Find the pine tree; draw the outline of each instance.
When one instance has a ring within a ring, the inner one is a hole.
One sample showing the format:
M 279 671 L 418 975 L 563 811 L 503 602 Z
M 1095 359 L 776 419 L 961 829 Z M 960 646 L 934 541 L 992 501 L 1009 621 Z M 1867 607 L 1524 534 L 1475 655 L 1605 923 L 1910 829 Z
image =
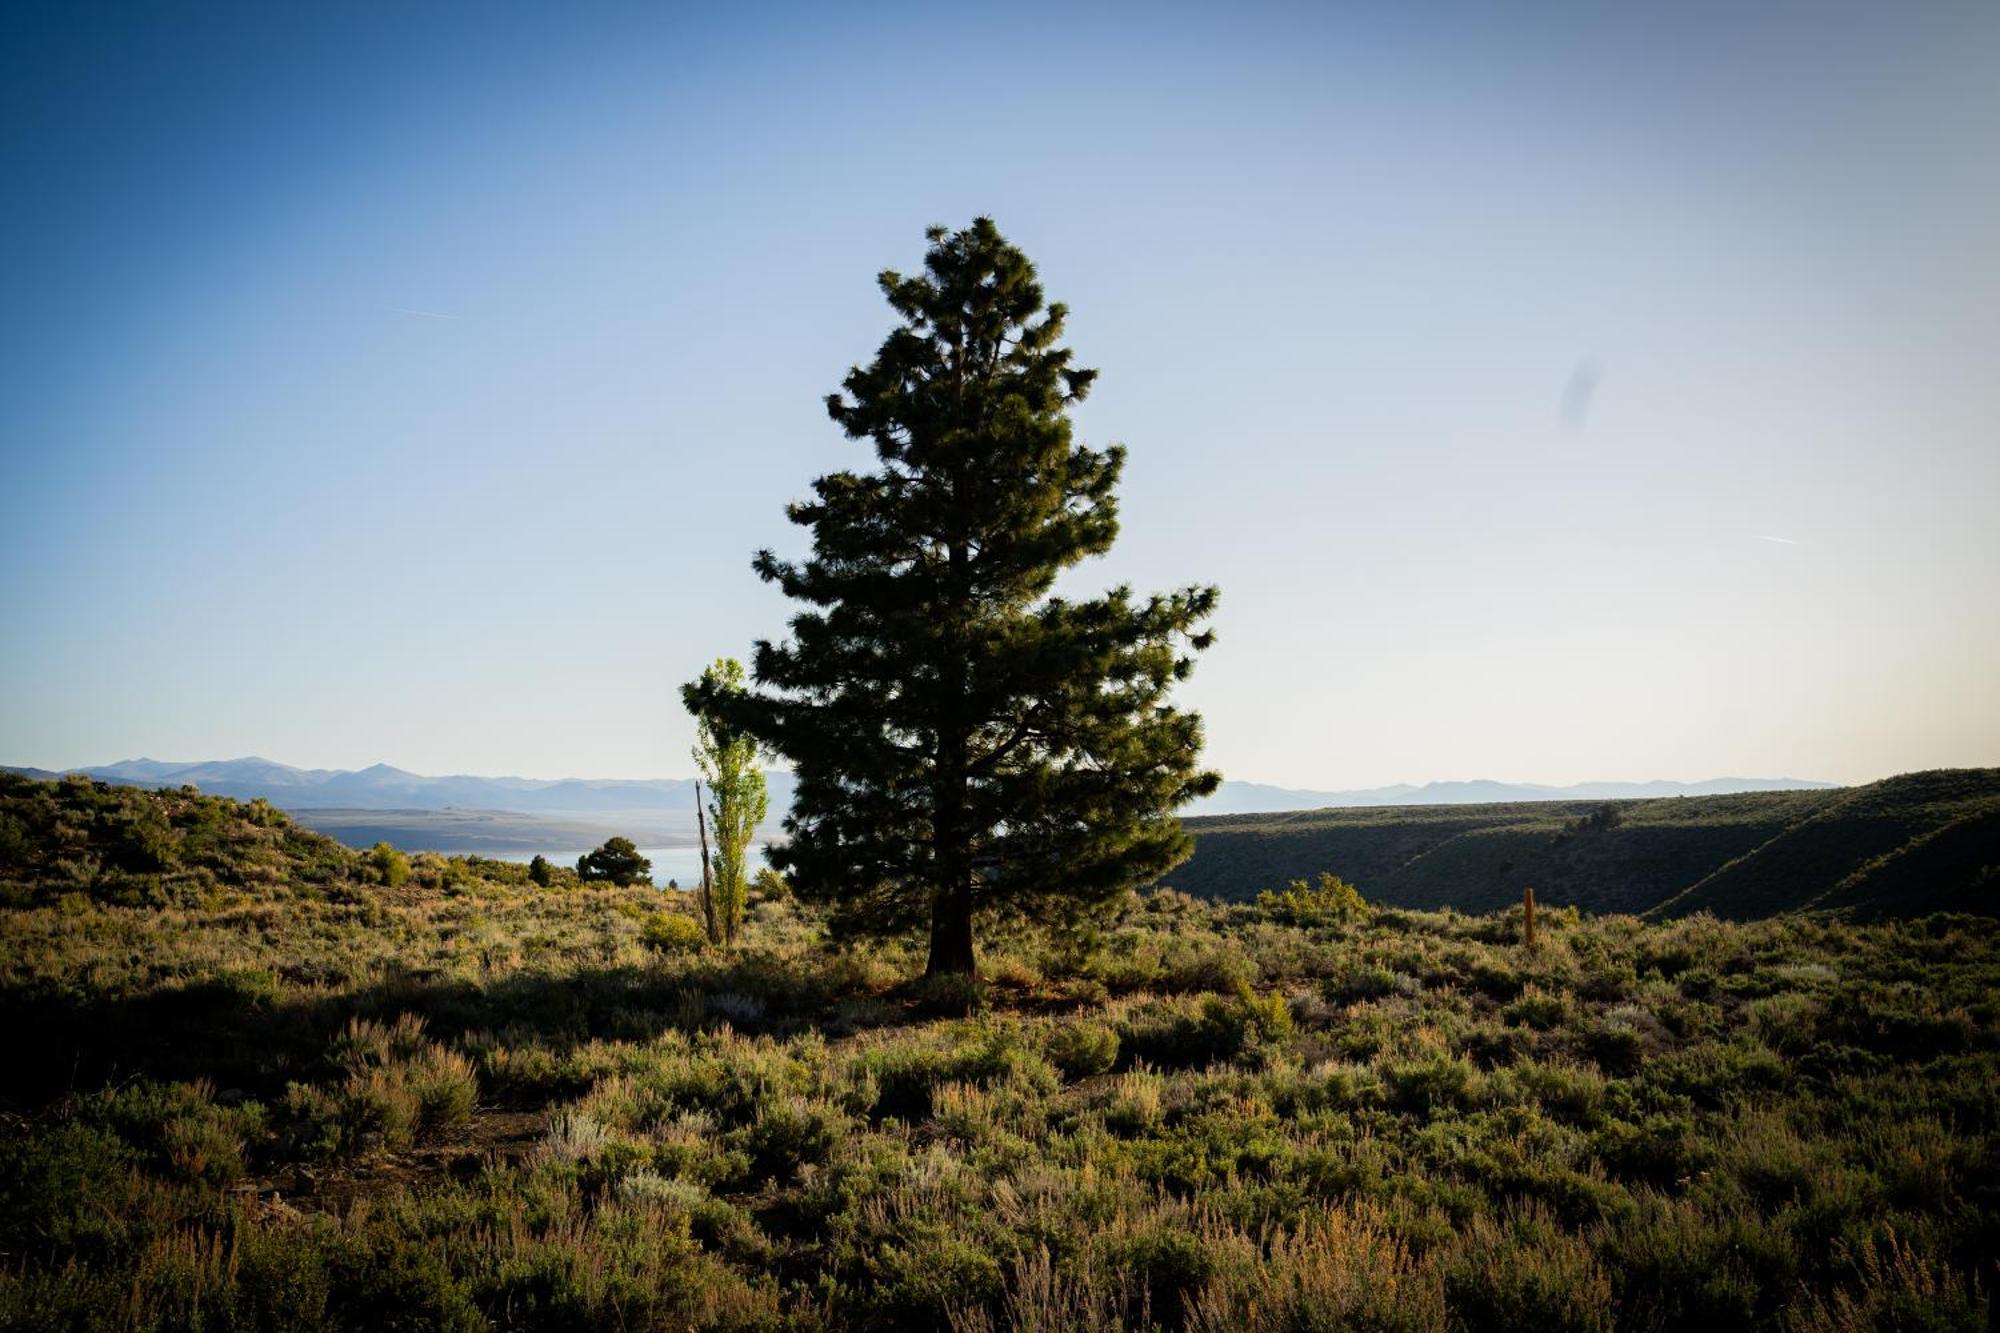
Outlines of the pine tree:
M 981 913 L 1064 919 L 1165 873 L 1191 850 L 1174 810 L 1220 781 L 1199 767 L 1200 718 L 1172 708 L 1167 695 L 1213 636 L 1202 627 L 1217 601 L 1214 588 L 1196 587 L 1138 600 L 1126 586 L 1086 601 L 1050 595 L 1059 572 L 1112 546 L 1124 450 L 1074 444 L 1067 410 L 1087 394 L 1097 372 L 1076 367 L 1060 340 L 1066 308 L 1045 302 L 1031 262 L 984 217 L 960 232 L 932 227 L 923 274 L 882 273 L 879 285 L 899 319 L 869 366 L 854 368 L 826 407 L 850 438 L 872 442 L 879 468 L 823 475 L 787 517 L 812 531 L 812 555 L 794 564 L 760 551 L 753 568 L 801 603 L 790 642 L 756 644 L 753 693 L 691 697 L 791 761 L 798 781 L 785 844 L 771 856 L 802 898 L 832 904 L 836 931 L 877 933 L 929 927 L 928 976 L 975 972 L 974 922 Z
M 628 887 L 648 880 L 651 873 L 651 861 L 640 854 L 632 840 L 621 837 L 612 837 L 595 850 L 580 857 L 577 866 L 578 877 L 585 882 L 609 882 L 621 887 Z

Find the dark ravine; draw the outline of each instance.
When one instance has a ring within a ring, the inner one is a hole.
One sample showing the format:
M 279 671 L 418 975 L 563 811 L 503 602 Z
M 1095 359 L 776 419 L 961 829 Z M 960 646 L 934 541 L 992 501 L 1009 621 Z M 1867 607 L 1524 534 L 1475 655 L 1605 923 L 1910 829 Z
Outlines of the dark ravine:
M 1358 884 L 1371 901 L 1411 907 L 1489 911 L 1517 901 L 1530 886 L 1544 903 L 1594 910 L 1676 917 L 1702 911 L 1740 920 L 1817 907 L 1867 916 L 2000 910 L 2000 769 L 1965 769 L 1910 774 L 1854 788 L 1644 800 L 1354 808 L 1188 819 L 1196 853 L 1165 882 L 1200 896 L 1239 901 L 1292 880 L 1331 871 Z

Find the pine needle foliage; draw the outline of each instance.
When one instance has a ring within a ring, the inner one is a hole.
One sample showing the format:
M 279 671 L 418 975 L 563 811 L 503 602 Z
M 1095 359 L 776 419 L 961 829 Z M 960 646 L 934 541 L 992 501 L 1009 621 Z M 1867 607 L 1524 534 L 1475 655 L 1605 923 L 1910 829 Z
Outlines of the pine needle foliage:
M 1171 706 L 1168 695 L 1209 641 L 1216 589 L 1198 586 L 1140 599 L 1126 586 L 1084 601 L 1051 595 L 1058 573 L 1112 547 L 1124 450 L 1076 444 L 1068 414 L 1095 380 L 1061 344 L 1066 308 L 1046 303 L 1032 263 L 983 216 L 961 231 L 932 227 L 922 273 L 883 272 L 878 283 L 899 320 L 869 365 L 854 368 L 826 407 L 849 437 L 872 444 L 879 467 L 824 475 L 787 516 L 812 532 L 811 556 L 793 563 L 763 550 L 753 568 L 805 606 L 791 621 L 791 641 L 756 645 L 754 690 L 727 707 L 734 723 L 792 762 L 798 781 L 787 842 L 772 857 L 805 899 L 834 904 L 834 929 L 868 934 L 930 928 L 929 975 L 974 972 L 973 922 L 985 912 L 1069 918 L 1177 865 L 1191 849 L 1173 811 L 1220 780 L 1200 767 L 1201 719 Z

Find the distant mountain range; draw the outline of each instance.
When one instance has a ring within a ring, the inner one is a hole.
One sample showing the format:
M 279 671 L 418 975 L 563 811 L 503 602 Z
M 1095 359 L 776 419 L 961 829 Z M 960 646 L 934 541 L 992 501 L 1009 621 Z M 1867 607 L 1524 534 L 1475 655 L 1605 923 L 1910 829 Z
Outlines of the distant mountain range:
M 1725 777 L 1693 782 L 1658 780 L 1642 782 L 1594 781 L 1561 786 L 1488 780 L 1436 781 L 1422 785 L 1396 784 L 1379 788 L 1333 791 L 1291 789 L 1256 783 L 1225 781 L 1215 794 L 1189 807 L 1188 814 L 1209 815 L 1277 812 L 1342 807 L 1481 804 L 1522 801 L 1615 800 L 1684 796 L 1711 796 L 1766 791 L 1825 790 L 1840 784 L 1803 779 Z
M 619 780 L 419 775 L 381 763 L 361 770 L 302 769 L 257 757 L 239 759 L 185 763 L 140 759 L 74 770 L 104 781 L 160 788 L 194 785 L 206 793 L 246 800 L 262 797 L 286 810 L 487 810 L 613 822 L 678 815 L 693 821 L 694 779 Z M 784 809 L 792 797 L 791 774 L 773 770 L 768 776 L 772 808 Z M 10 771 L 44 779 L 58 775 L 46 770 L 15 768 Z
M 381 763 L 361 770 L 303 769 L 252 756 L 241 759 L 184 763 L 139 759 L 75 770 L 104 781 L 154 787 L 196 786 L 206 793 L 246 800 L 262 797 L 287 810 L 499 811 L 611 824 L 638 821 L 669 828 L 694 818 L 693 779 L 611 780 L 419 775 Z M 1563 787 L 1482 780 L 1403 784 L 1360 790 L 1318 791 L 1232 781 L 1189 808 L 1189 814 L 1214 815 L 1360 806 L 1474 804 L 1514 801 L 1576 800 L 1718 795 L 1742 792 L 1823 789 L 1836 784 L 1787 778 L 1720 778 L 1697 782 L 1586 782 Z M 774 769 L 767 774 L 773 812 L 788 808 L 793 792 L 792 774 Z M 51 771 L 17 767 L 13 771 L 42 779 L 58 775 Z

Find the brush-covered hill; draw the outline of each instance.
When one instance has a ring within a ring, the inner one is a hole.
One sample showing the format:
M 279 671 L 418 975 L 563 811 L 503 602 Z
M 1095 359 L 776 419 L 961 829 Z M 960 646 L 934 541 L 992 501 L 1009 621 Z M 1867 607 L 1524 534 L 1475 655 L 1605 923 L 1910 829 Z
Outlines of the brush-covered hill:
M 203 795 L 191 789 L 157 790 L 110 784 L 78 776 L 45 782 L 0 772 L 0 903 L 20 907 L 77 892 L 99 902 L 129 906 L 195 905 L 219 891 L 259 894 L 340 883 L 358 875 L 361 856 L 333 839 L 301 827 L 269 803 Z
M 1530 946 L 1518 915 L 1381 909 L 1336 892 L 1229 906 L 1168 891 L 1124 896 L 1089 933 L 1007 927 L 982 944 L 982 981 L 925 984 L 921 938 L 829 947 L 822 917 L 787 896 L 753 900 L 737 947 L 708 947 L 683 895 L 642 888 L 501 883 L 468 858 L 424 857 L 399 889 L 367 879 L 368 861 L 249 806 L 81 783 L 5 788 L 10 874 L 30 899 L 0 899 L 0 1330 L 454 1330 L 853 1333 L 908 1329 L 1294 1333 L 1311 1329 L 1701 1333 L 1990 1332 L 2000 1208 L 2000 920 L 1961 915 L 1862 923 L 1809 914 L 1741 922 L 1546 913 Z M 1901 855 L 1863 867 L 1856 888 L 1965 854 L 1957 819 Z M 148 888 L 192 902 L 116 901 Z
M 368 855 L 302 825 L 266 801 L 204 795 L 193 789 L 156 789 L 110 784 L 77 775 L 44 782 L 0 771 L 0 908 L 46 905 L 69 899 L 111 906 L 215 908 L 250 900 L 385 893 L 382 870 Z M 418 884 L 436 888 L 475 879 L 525 885 L 526 866 L 474 857 L 415 856 L 414 877 Z M 553 873 L 567 878 L 574 872 L 556 867 Z
M 1723 918 L 1748 919 L 1814 907 L 1866 916 L 1911 916 L 1940 910 L 2000 913 L 2000 768 L 1919 772 L 1855 788 L 1645 800 L 1354 808 L 1188 819 L 1196 854 L 1167 878 L 1183 891 L 1225 900 L 1246 900 L 1261 890 L 1329 870 L 1361 886 L 1371 900 L 1406 907 L 1489 911 L 1519 900 L 1523 887 L 1534 887 L 1542 900 L 1596 911 L 1679 916 L 1705 910 Z

